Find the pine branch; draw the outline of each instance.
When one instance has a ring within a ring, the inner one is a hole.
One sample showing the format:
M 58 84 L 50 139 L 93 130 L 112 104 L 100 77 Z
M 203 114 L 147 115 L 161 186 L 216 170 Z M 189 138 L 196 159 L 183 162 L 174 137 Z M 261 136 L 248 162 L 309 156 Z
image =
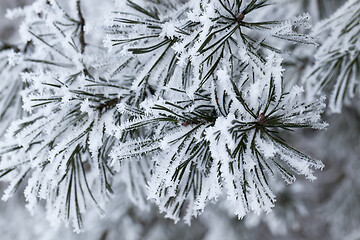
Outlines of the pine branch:
M 234 212 L 241 218 L 251 211 L 269 210 L 274 206 L 275 198 L 268 180 L 269 176 L 279 173 L 287 183 L 291 183 L 296 179 L 293 171 L 310 179 L 316 179 L 311 168 L 322 168 L 323 164 L 319 161 L 310 158 L 289 145 L 279 134 L 284 131 L 291 131 L 296 128 L 310 128 L 323 129 L 327 124 L 317 122 L 324 107 L 323 98 L 309 104 L 304 103 L 300 97 L 302 89 L 295 86 L 291 93 L 283 93 L 282 87 L 277 75 L 278 71 L 274 66 L 278 60 L 275 56 L 274 60 L 269 58 L 266 69 L 272 72 L 271 77 L 254 72 L 251 79 L 231 80 L 228 69 L 218 71 L 216 81 L 219 85 L 211 90 L 215 92 L 212 98 L 187 99 L 186 94 L 180 90 L 173 91 L 169 96 L 177 95 L 178 102 L 160 99 L 149 106 L 142 104 L 151 113 L 146 117 L 139 116 L 120 127 L 122 131 L 141 129 L 150 133 L 147 138 L 134 140 L 113 151 L 112 158 L 116 160 L 139 158 L 150 155 L 157 164 L 149 185 L 150 197 L 155 199 L 161 210 L 166 212 L 166 216 L 178 221 L 182 216 L 188 224 L 192 216 L 197 216 L 211 199 L 216 199 L 223 192 L 227 193 L 229 201 L 233 204 Z M 258 94 L 250 98 L 249 94 Z M 187 207 L 186 214 L 183 213 Z
M 236 66 L 249 59 L 255 64 L 265 60 L 259 47 L 273 51 L 280 51 L 273 47 L 268 45 L 265 41 L 268 36 L 309 44 L 315 43 L 313 38 L 293 31 L 293 26 L 305 24 L 309 16 L 303 16 L 293 21 L 270 21 L 246 22 L 246 16 L 256 10 L 268 6 L 267 1 L 244 3 L 235 0 L 229 9 L 226 2 L 220 0 L 215 12 L 216 16 L 207 17 L 206 7 L 197 16 L 208 20 L 209 26 L 204 21 L 190 21 L 186 18 L 187 12 L 191 11 L 191 7 L 183 7 L 179 10 L 171 8 L 165 9 L 163 14 L 169 14 L 170 18 L 162 22 L 158 20 L 159 16 L 130 1 L 128 7 L 139 14 L 126 14 L 115 12 L 112 19 L 113 26 L 109 27 L 108 44 L 114 47 L 121 47 L 126 51 L 139 55 L 139 59 L 147 59 L 148 64 L 144 65 L 140 74 L 134 83 L 133 89 L 143 85 L 148 85 L 150 79 L 162 79 L 165 75 L 167 80 L 158 80 L 159 83 L 169 85 L 181 82 L 188 92 L 193 94 L 201 89 L 215 73 L 219 66 L 220 61 L 229 58 L 231 66 Z M 175 76 L 165 72 L 172 67 L 174 72 L 181 71 L 182 75 Z M 153 51 L 163 51 L 161 57 L 153 57 Z M 239 47 L 244 49 L 244 56 L 237 55 Z M 178 59 L 174 61 L 168 61 L 164 59 Z M 156 73 L 152 73 L 154 69 L 159 69 Z M 252 57 L 245 57 L 246 53 Z M 210 4 L 204 2 L 203 6 Z M 257 34 L 261 34 L 260 40 Z M 151 84 L 159 84 L 155 82 Z
M 162 1 L 128 1 L 121 11 L 113 12 L 107 29 L 108 33 L 107 45 L 116 50 L 110 54 L 101 47 L 101 31 L 85 32 L 85 24 L 90 23 L 82 10 L 86 8 L 87 1 L 76 0 L 74 18 L 55 0 L 38 2 L 25 10 L 25 22 L 21 31 L 33 44 L 32 51 L 17 52 L 8 50 L 0 65 L 7 71 L 11 62 L 18 64 L 20 69 L 14 68 L 16 75 L 22 70 L 21 79 L 25 84 L 15 85 L 10 99 L 0 98 L 5 107 L 12 106 L 21 85 L 21 97 L 28 115 L 15 121 L 7 131 L 6 139 L 1 145 L 0 177 L 12 180 L 6 193 L 7 198 L 27 179 L 25 194 L 30 209 L 34 208 L 39 198 L 46 200 L 48 214 L 55 217 L 53 221 L 73 222 L 75 229 L 79 232 L 83 226 L 83 214 L 91 202 L 100 213 L 108 199 L 117 189 L 117 180 L 127 186 L 127 196 L 141 208 L 147 208 L 149 198 L 154 200 L 165 215 L 177 221 L 182 218 L 188 223 L 202 212 L 209 201 L 216 201 L 225 193 L 234 213 L 241 218 L 252 212 L 271 211 L 276 198 L 270 178 L 279 175 L 288 183 L 295 181 L 295 174 L 302 175 L 311 180 L 315 179 L 313 169 L 323 168 L 322 163 L 307 156 L 288 144 L 285 132 L 292 134 L 295 129 L 324 129 L 328 124 L 319 122 L 324 108 L 324 98 L 306 101 L 302 98 L 303 88 L 295 86 L 288 92 L 284 91 L 281 50 L 274 40 L 281 39 L 294 43 L 315 44 L 314 37 L 301 33 L 303 28 L 308 28 L 309 15 L 305 15 L 286 21 L 257 19 L 256 11 L 263 11 L 270 4 L 268 0 Z M 10 111 L 0 111 L 0 120 L 5 119 Z M 352 30 L 357 29 L 352 23 L 347 25 Z
M 360 18 L 360 5 L 358 1 L 350 0 L 328 19 L 318 25 L 315 30 L 321 33 L 327 31 L 322 44 L 316 55 L 316 61 L 305 77 L 311 87 L 310 92 L 314 95 L 322 92 L 327 93 L 331 93 L 329 100 L 329 105 L 332 112 L 340 112 L 342 108 L 343 103 L 357 94 L 357 88 L 360 65 L 360 53 L 358 47 L 358 39 L 360 35 L 360 30 L 357 23 Z

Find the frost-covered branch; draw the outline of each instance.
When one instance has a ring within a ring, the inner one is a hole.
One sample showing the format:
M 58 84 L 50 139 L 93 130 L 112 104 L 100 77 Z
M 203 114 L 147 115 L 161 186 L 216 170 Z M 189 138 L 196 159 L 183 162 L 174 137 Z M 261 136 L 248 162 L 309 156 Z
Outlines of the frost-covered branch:
M 328 19 L 318 24 L 314 30 L 317 35 L 324 34 L 324 40 L 316 55 L 316 62 L 305 78 L 309 86 L 309 93 L 316 94 L 320 92 L 331 93 L 329 100 L 329 106 L 332 112 L 340 112 L 344 103 L 358 94 L 358 89 L 360 62 L 360 27 L 359 23 L 360 19 L 360 1 L 356 0 L 350 0 Z
M 189 224 L 192 216 L 196 216 L 203 211 L 208 201 L 218 199 L 222 192 L 226 193 L 235 213 L 241 218 L 251 211 L 258 212 L 262 210 L 269 212 L 275 201 L 275 196 L 270 187 L 269 177 L 280 173 L 287 183 L 291 183 L 296 179 L 292 172 L 303 175 L 310 179 L 315 179 L 311 168 L 323 168 L 321 161 L 313 160 L 287 144 L 285 140 L 280 137 L 279 132 L 299 128 L 310 128 L 323 129 L 327 124 L 317 123 L 325 106 L 322 98 L 312 103 L 305 104 L 301 99 L 302 88 L 294 87 L 290 93 L 283 93 L 282 88 L 280 63 L 278 57 L 267 59 L 265 73 L 257 72 L 248 75 L 244 74 L 240 80 L 231 79 L 230 70 L 225 67 L 218 71 L 211 88 L 207 91 L 202 91 L 192 99 L 187 96 L 185 92 L 178 89 L 171 90 L 166 97 L 156 101 L 144 102 L 142 106 L 147 114 L 120 125 L 120 130 L 124 132 L 139 128 L 151 130 L 147 138 L 130 141 L 113 150 L 112 155 L 114 161 L 151 155 L 156 164 L 155 171 L 149 183 L 149 197 L 154 198 L 162 211 L 167 212 L 166 216 L 178 220 L 182 215 Z
M 296 174 L 315 180 L 313 169 L 323 168 L 322 163 L 307 156 L 288 144 L 283 133 L 300 128 L 324 129 L 327 125 L 319 120 L 324 108 L 324 98 L 305 101 L 302 96 L 303 88 L 295 86 L 287 93 L 283 85 L 282 45 L 276 43 L 280 39 L 293 44 L 317 45 L 313 37 L 303 33 L 310 27 L 307 13 L 288 20 L 258 19 L 255 12 L 264 10 L 271 2 L 266 0 L 136 1 L 119 2 L 119 10 L 112 13 L 106 24 L 106 44 L 110 52 L 101 46 L 105 33 L 96 26 L 91 26 L 87 10 L 88 2 L 77 0 L 66 6 L 56 0 L 38 0 L 33 5 L 20 10 L 10 11 L 8 15 L 25 17 L 21 30 L 23 42 L 31 43 L 31 52 L 4 50 L 5 70 L 11 61 L 17 64 L 15 70 L 19 86 L 14 92 L 14 98 L 21 96 L 27 116 L 18 116 L 7 131 L 5 140 L 1 144 L 0 176 L 10 183 L 2 199 L 9 199 L 22 182 L 26 182 L 25 195 L 30 210 L 34 211 L 39 199 L 46 199 L 48 217 L 57 226 L 59 222 L 72 223 L 78 232 L 83 228 L 83 213 L 93 204 L 102 214 L 106 203 L 113 194 L 113 179 L 117 177 L 127 188 L 128 197 L 143 209 L 148 208 L 148 199 L 153 199 L 167 216 L 176 220 L 183 218 L 188 223 L 202 212 L 209 201 L 216 201 L 225 194 L 235 214 L 241 219 L 250 212 L 270 211 L 275 202 L 275 195 L 271 188 L 275 176 L 280 175 L 288 183 L 293 183 Z

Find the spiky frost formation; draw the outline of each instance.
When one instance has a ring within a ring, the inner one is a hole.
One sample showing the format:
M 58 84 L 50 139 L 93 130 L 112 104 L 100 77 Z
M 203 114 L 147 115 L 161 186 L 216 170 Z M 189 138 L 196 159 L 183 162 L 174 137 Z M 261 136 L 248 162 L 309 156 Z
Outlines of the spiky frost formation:
M 1 139 L 4 135 L 6 130 L 12 122 L 22 117 L 24 113 L 22 109 L 22 102 L 21 97 L 19 93 L 22 89 L 26 87 L 26 83 L 23 83 L 19 74 L 21 72 L 26 70 L 24 66 L 18 63 L 22 62 L 23 57 L 27 54 L 28 48 L 31 48 L 31 44 L 21 44 L 21 46 L 9 45 L 0 43 L 0 77 L 1 81 L 0 88 L 0 133 Z
M 85 22 L 81 2 L 77 1 L 72 7 L 74 11 L 68 11 L 56 1 L 40 1 L 22 10 L 18 9 L 8 15 L 23 15 L 25 19 L 21 31 L 25 41 L 34 46 L 30 53 L 20 55 L 18 65 L 27 71 L 19 70 L 17 74 L 22 77 L 23 85 L 27 86 L 21 93 L 24 104 L 23 108 L 29 112 L 28 116 L 13 122 L 6 135 L 6 139 L 1 145 L 2 158 L 0 163 L 1 175 L 11 182 L 2 199 L 7 200 L 19 186 L 21 182 L 27 181 L 25 195 L 28 202 L 28 207 L 32 212 L 39 199 L 47 199 L 48 217 L 55 226 L 61 221 L 72 222 L 78 232 L 82 227 L 81 215 L 90 204 L 94 205 L 103 213 L 102 207 L 112 193 L 111 182 L 112 171 L 107 164 L 108 152 L 115 141 L 110 135 L 112 127 L 121 117 L 116 108 L 116 104 L 122 99 L 128 100 L 129 96 L 126 77 L 119 81 L 117 69 L 108 65 L 115 58 L 104 58 L 105 51 L 98 42 L 88 42 L 85 36 Z M 121 62 L 115 59 L 122 66 L 131 63 L 126 60 Z M 6 54 L 10 58 L 14 53 Z
M 314 29 L 314 33 L 319 35 L 324 34 L 324 39 L 322 44 L 315 56 L 316 58 L 315 64 L 304 79 L 308 82 L 310 94 L 325 93 L 331 92 L 329 99 L 329 107 L 332 112 L 340 112 L 344 103 L 351 98 L 359 94 L 358 87 L 359 83 L 360 69 L 360 0 L 348 0 L 338 11 L 329 18 L 318 24 Z
M 148 137 L 128 142 L 113 150 L 112 157 L 117 161 L 151 154 L 156 166 L 149 185 L 149 197 L 155 199 L 161 210 L 167 213 L 167 217 L 179 220 L 182 215 L 189 224 L 192 216 L 196 216 L 203 211 L 208 201 L 215 200 L 225 191 L 234 212 L 241 218 L 251 211 L 259 212 L 264 209 L 267 213 L 274 206 L 275 196 L 270 188 L 269 177 L 279 173 L 287 183 L 292 183 L 295 179 L 293 172 L 305 176 L 311 180 L 315 179 L 311 168 L 323 168 L 321 161 L 313 160 L 287 144 L 285 140 L 280 137 L 279 132 L 299 128 L 307 128 L 324 129 L 326 123 L 319 123 L 320 115 L 325 107 L 324 98 L 306 104 L 302 99 L 302 88 L 294 87 L 288 94 L 282 91 L 282 78 L 281 59 L 273 55 L 268 58 L 263 70 L 256 71 L 249 75 L 245 74 L 235 82 L 231 77 L 229 69 L 225 66 L 217 72 L 211 88 L 198 93 L 192 100 L 184 91 L 174 89 L 168 91 L 164 98 L 144 102 L 142 106 L 146 114 L 121 125 L 120 131 L 128 131 L 138 128 L 145 128 L 150 130 Z
M 250 212 L 270 211 L 275 201 L 269 177 L 278 173 L 289 183 L 295 179 L 293 172 L 315 179 L 311 168 L 322 168 L 322 162 L 310 158 L 288 145 L 278 132 L 295 128 L 322 128 L 326 125 L 318 122 L 324 107 L 323 98 L 307 103 L 301 99 L 302 88 L 294 87 L 288 94 L 283 91 L 281 59 L 279 51 L 270 39 L 281 39 L 296 43 L 315 44 L 312 37 L 300 33 L 301 29 L 309 27 L 307 14 L 287 21 L 252 21 L 251 16 L 271 3 L 265 0 L 237 1 L 208 0 L 155 3 L 150 1 L 130 1 L 119 3 L 122 11 L 113 13 L 107 28 L 107 44 L 114 46 L 114 51 L 109 53 L 101 45 L 102 32 L 87 22 L 85 1 L 76 1 L 65 7 L 56 0 L 38 0 L 31 7 L 13 11 L 9 15 L 23 15 L 25 19 L 21 29 L 25 42 L 31 42 L 34 47 L 29 54 L 21 54 L 18 62 L 23 67 L 19 75 L 27 86 L 21 93 L 24 108 L 30 115 L 14 122 L 8 130 L 5 141 L 1 145 L 0 175 L 11 182 L 2 199 L 8 199 L 22 182 L 27 182 L 25 194 L 29 209 L 33 211 L 39 199 L 46 199 L 48 218 L 56 225 L 62 221 L 73 224 L 76 231 L 81 231 L 83 214 L 91 203 L 101 211 L 112 191 L 112 175 L 117 173 L 122 182 L 126 184 L 128 196 L 142 208 L 147 208 L 146 196 L 154 200 L 168 217 L 178 220 L 183 217 L 188 224 L 192 218 L 202 212 L 209 200 L 215 200 L 224 193 L 240 219 Z M 6 54 L 9 59 L 18 59 L 16 55 Z
M 129 1 L 122 7 L 128 11 L 113 12 L 108 24 L 108 36 L 105 44 L 112 50 L 127 55 L 137 57 L 144 65 L 133 83 L 133 89 L 139 89 L 139 98 L 144 95 L 149 86 L 154 86 L 161 93 L 164 86 L 185 89 L 189 94 L 193 94 L 203 86 L 208 86 L 211 78 L 218 69 L 222 59 L 227 57 L 233 70 L 243 62 L 249 62 L 255 66 L 260 65 L 266 51 L 282 52 L 269 43 L 269 39 L 283 39 L 294 43 L 315 44 L 313 38 L 307 35 L 299 33 L 298 28 L 309 28 L 309 15 L 303 15 L 287 21 L 269 20 L 251 20 L 253 15 L 272 3 L 266 0 L 256 1 L 234 1 L 203 0 L 174 4 L 142 4 L 147 1 Z

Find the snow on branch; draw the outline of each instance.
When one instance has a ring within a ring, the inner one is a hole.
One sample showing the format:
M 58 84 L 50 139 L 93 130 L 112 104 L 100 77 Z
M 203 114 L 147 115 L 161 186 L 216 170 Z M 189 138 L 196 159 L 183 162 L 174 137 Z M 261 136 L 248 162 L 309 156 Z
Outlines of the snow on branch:
M 189 224 L 192 216 L 196 216 L 203 211 L 208 201 L 217 200 L 222 193 L 226 193 L 235 213 L 241 218 L 251 211 L 259 212 L 263 210 L 267 212 L 274 206 L 275 198 L 270 186 L 269 177 L 280 174 L 288 184 L 296 180 L 293 173 L 304 175 L 311 180 L 316 179 L 311 168 L 320 169 L 324 166 L 320 161 L 312 159 L 287 144 L 281 136 L 282 132 L 299 128 L 307 128 L 324 129 L 328 124 L 320 122 L 320 115 L 325 108 L 324 97 L 308 104 L 302 100 L 303 88 L 295 87 L 288 93 L 284 93 L 282 89 L 280 61 L 275 55 L 267 59 L 264 72 L 257 71 L 238 79 L 233 79 L 230 74 L 230 69 L 224 64 L 217 72 L 210 89 L 201 91 L 194 99 L 188 97 L 185 91 L 173 89 L 163 98 L 146 104 L 149 111 L 146 118 L 138 117 L 121 127 L 122 131 L 135 128 L 148 129 L 148 138 L 138 139 L 113 150 L 112 156 L 117 160 L 142 156 L 151 156 L 156 165 L 149 184 L 149 197 L 154 199 L 166 216 L 178 221 L 182 216 Z
M 309 29 L 307 13 L 287 21 L 273 20 L 256 20 L 256 12 L 261 11 L 271 3 L 266 0 L 134 1 L 119 2 L 120 9 L 111 13 L 105 27 L 106 33 L 88 23 L 88 1 L 74 1 L 65 7 L 56 0 L 38 0 L 31 6 L 13 11 L 7 15 L 24 16 L 21 32 L 23 47 L 3 50 L 0 54 L 0 77 L 6 70 L 18 79 L 7 86 L 0 86 L 0 103 L 5 105 L 0 110 L 0 118 L 15 120 L 8 129 L 0 147 L 0 176 L 10 183 L 2 198 L 6 201 L 23 182 L 27 182 L 25 196 L 30 210 L 34 211 L 39 199 L 46 199 L 48 217 L 56 227 L 61 222 L 73 225 L 76 231 L 81 231 L 83 215 L 91 204 L 102 213 L 106 202 L 114 193 L 112 188 L 114 179 L 126 184 L 128 197 L 142 209 L 148 208 L 149 199 L 153 200 L 166 215 L 176 221 L 182 218 L 188 223 L 202 212 L 209 201 L 216 201 L 225 194 L 234 212 L 241 219 L 250 212 L 269 212 L 275 203 L 275 195 L 271 188 L 273 177 L 279 175 L 288 183 L 293 183 L 296 173 L 314 181 L 313 169 L 322 169 L 322 163 L 307 156 L 288 144 L 283 133 L 300 128 L 324 129 L 327 124 L 321 122 L 320 116 L 325 107 L 323 97 L 306 101 L 302 98 L 303 88 L 296 86 L 284 93 L 281 50 L 274 40 L 282 39 L 289 42 L 316 45 L 313 37 L 302 33 L 302 29 Z M 20 102 L 20 95 L 26 115 L 12 118 L 9 106 L 15 106 L 14 101 Z M 103 37 L 108 50 L 102 46 Z M 3 95 L 10 89 L 11 94 Z
M 322 45 L 318 50 L 315 56 L 315 64 L 304 79 L 309 84 L 309 94 L 327 93 L 331 92 L 329 99 L 329 107 L 333 113 L 341 112 L 342 107 L 349 99 L 359 95 L 358 89 L 360 70 L 360 1 L 356 0 L 348 0 L 340 9 L 330 17 L 317 25 L 314 30 L 314 34 L 323 35 Z

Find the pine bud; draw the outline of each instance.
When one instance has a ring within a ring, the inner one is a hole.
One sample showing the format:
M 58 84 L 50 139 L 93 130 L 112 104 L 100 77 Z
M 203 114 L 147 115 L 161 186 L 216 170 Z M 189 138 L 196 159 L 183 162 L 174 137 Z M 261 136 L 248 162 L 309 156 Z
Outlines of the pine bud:
M 242 13 L 240 13 L 237 18 L 237 22 L 240 23 L 242 22 L 245 17 L 246 16 Z

